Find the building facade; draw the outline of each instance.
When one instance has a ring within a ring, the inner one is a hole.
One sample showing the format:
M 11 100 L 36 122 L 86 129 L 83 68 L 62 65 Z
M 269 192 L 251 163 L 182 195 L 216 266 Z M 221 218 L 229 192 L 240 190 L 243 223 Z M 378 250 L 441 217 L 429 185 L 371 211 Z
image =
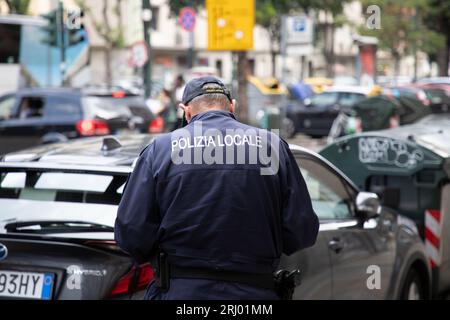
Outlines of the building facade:
M 83 57 L 69 73 L 72 85 L 97 84 L 108 82 L 109 77 L 115 83 L 125 80 L 139 79 L 143 72 L 129 64 L 129 48 L 143 39 L 142 0 L 85 0 L 88 10 L 82 20 L 89 34 L 90 49 L 87 57 Z M 194 66 L 205 66 L 215 68 L 218 75 L 227 81 L 232 81 L 234 64 L 233 53 L 216 51 L 212 52 L 207 50 L 207 13 L 202 9 L 197 15 L 197 23 L 192 36 L 178 25 L 178 18 L 171 14 L 167 0 L 149 0 L 152 8 L 151 41 L 152 79 L 164 86 L 169 87 L 178 74 L 184 74 L 189 67 L 188 53 L 192 43 L 193 61 Z M 329 65 L 329 59 L 324 52 L 325 40 L 320 38 L 315 43 L 313 53 L 304 57 L 291 55 L 286 58 L 287 73 L 284 80 L 292 81 L 311 76 L 355 76 L 357 72 L 358 47 L 354 40 L 356 34 L 354 26 L 364 24 L 364 14 L 362 6 L 357 0 L 345 5 L 344 13 L 349 23 L 333 30 L 332 42 L 333 50 L 333 66 Z M 276 77 L 281 79 L 283 75 L 282 58 L 278 53 L 275 58 L 276 66 L 272 67 L 271 41 L 267 31 L 256 25 L 254 32 L 254 48 L 248 52 L 250 72 L 259 77 L 270 77 L 274 68 Z M 46 13 L 58 5 L 58 0 L 32 0 L 30 4 L 30 14 L 35 15 Z M 112 45 L 100 35 L 105 26 L 106 16 L 111 34 L 119 29 L 123 31 L 123 38 L 119 45 Z M 404 58 L 400 66 L 401 74 L 412 75 L 414 66 L 414 58 Z M 391 60 L 388 53 L 379 52 L 378 56 L 387 74 L 392 73 Z M 424 55 L 419 55 L 419 75 L 425 75 L 430 71 Z M 319 11 L 315 16 L 317 23 L 332 22 L 332 18 Z M 66 8 L 77 7 L 78 0 L 63 0 Z

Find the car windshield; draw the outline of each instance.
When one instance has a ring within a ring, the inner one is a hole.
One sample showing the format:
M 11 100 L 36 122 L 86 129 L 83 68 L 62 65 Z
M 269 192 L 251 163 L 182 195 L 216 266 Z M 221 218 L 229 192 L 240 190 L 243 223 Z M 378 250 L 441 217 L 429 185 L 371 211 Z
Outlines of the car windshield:
M 0 215 L 0 226 L 13 221 L 37 221 L 50 219 L 60 221 L 68 220 L 113 225 L 118 205 L 127 179 L 127 175 L 104 174 L 77 172 L 33 171 L 35 170 L 23 171 L 0 168 L 0 205 L 2 209 Z
M 362 94 L 354 93 L 343 92 L 345 93 L 342 93 L 339 100 L 339 104 L 344 107 L 353 107 L 357 102 L 361 101 L 366 97 Z
M 134 96 L 119 98 L 104 96 L 88 96 L 83 98 L 84 104 L 87 108 L 87 113 L 89 118 L 98 118 L 108 120 L 123 117 L 129 118 L 136 115 L 140 116 L 145 114 L 147 116 L 152 112 L 146 107 L 145 102 L 141 97 Z
M 315 96 L 310 99 L 310 105 L 317 107 L 323 107 L 333 105 L 333 104 L 337 103 L 338 98 L 339 94 L 336 92 L 327 92 Z
M 446 93 L 444 90 L 430 89 L 426 89 L 425 92 L 426 93 L 428 98 L 430 99 L 432 104 L 444 104 L 442 103 L 450 104 L 450 98 Z

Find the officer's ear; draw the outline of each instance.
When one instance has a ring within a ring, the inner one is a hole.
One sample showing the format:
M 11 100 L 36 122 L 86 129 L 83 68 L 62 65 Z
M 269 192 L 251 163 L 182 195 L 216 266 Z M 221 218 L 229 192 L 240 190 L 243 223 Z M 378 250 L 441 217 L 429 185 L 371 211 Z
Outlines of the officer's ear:
M 179 104 L 179 108 L 181 108 L 184 112 L 185 117 L 188 123 L 189 122 L 190 122 L 192 118 L 192 114 L 191 109 L 190 107 L 185 105 L 181 103 Z
M 237 99 L 233 99 L 230 105 L 230 110 L 228 110 L 232 113 L 235 113 L 237 101 L 235 100 Z

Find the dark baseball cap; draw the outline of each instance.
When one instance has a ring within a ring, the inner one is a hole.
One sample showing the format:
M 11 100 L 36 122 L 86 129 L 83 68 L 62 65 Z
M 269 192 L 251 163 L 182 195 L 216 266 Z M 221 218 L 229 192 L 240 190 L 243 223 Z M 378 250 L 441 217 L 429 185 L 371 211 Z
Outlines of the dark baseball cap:
M 196 98 L 203 95 L 210 94 L 224 94 L 229 100 L 231 104 L 232 101 L 231 94 L 227 87 L 218 79 L 212 76 L 203 77 L 194 79 L 187 83 L 183 96 L 182 101 L 183 104 L 186 105 Z M 203 87 L 208 84 L 216 84 L 220 87 L 216 88 L 211 88 L 203 89 Z

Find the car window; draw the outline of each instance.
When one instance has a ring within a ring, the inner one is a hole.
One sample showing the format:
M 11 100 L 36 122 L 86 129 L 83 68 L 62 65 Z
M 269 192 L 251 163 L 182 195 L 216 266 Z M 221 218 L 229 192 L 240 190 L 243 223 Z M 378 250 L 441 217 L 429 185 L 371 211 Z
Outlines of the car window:
M 351 107 L 356 103 L 364 99 L 365 97 L 363 94 L 353 93 L 344 92 L 340 94 L 339 104 L 344 107 Z
M 400 103 L 400 107 L 398 112 L 402 120 L 402 124 L 408 124 L 416 121 L 432 113 L 429 108 L 424 107 L 420 101 L 416 98 L 400 97 L 399 99 Z
M 119 205 L 121 194 L 120 188 L 126 183 L 127 175 L 121 175 L 95 174 L 76 172 L 78 173 L 62 172 L 19 172 L 9 171 L 0 169 L 0 200 L 5 199 L 21 201 L 41 201 L 51 203 L 59 202 L 93 204 L 98 204 Z
M 44 115 L 46 117 L 52 118 L 55 117 L 61 118 L 62 117 L 74 117 L 81 116 L 81 109 L 76 100 L 68 98 L 62 97 L 49 97 L 45 106 Z
M 14 106 L 15 102 L 15 96 L 13 95 L 11 96 L 7 96 L 0 99 L 0 120 L 5 120 L 9 119 L 12 115 L 12 110 Z
M 141 116 L 147 116 L 151 114 L 150 109 L 147 108 L 144 100 L 140 97 L 131 96 L 131 97 L 120 98 L 97 96 L 89 96 L 83 98 L 83 104 L 86 108 L 88 118 L 98 118 L 107 120 L 122 117 L 132 117 L 136 115 Z
M 45 103 L 45 99 L 41 97 L 22 97 L 20 101 L 19 107 L 18 118 L 21 119 L 39 118 L 43 116 L 44 109 Z
M 335 104 L 338 100 L 338 95 L 340 95 L 336 92 L 326 92 L 315 96 L 310 99 L 311 103 L 310 104 L 314 106 L 321 107 L 323 107 Z
M 321 164 L 309 159 L 300 159 L 298 162 L 312 200 L 313 207 L 320 220 L 339 220 L 352 218 L 352 214 L 350 206 L 351 197 L 348 192 L 348 187 L 346 187 L 340 177 Z

